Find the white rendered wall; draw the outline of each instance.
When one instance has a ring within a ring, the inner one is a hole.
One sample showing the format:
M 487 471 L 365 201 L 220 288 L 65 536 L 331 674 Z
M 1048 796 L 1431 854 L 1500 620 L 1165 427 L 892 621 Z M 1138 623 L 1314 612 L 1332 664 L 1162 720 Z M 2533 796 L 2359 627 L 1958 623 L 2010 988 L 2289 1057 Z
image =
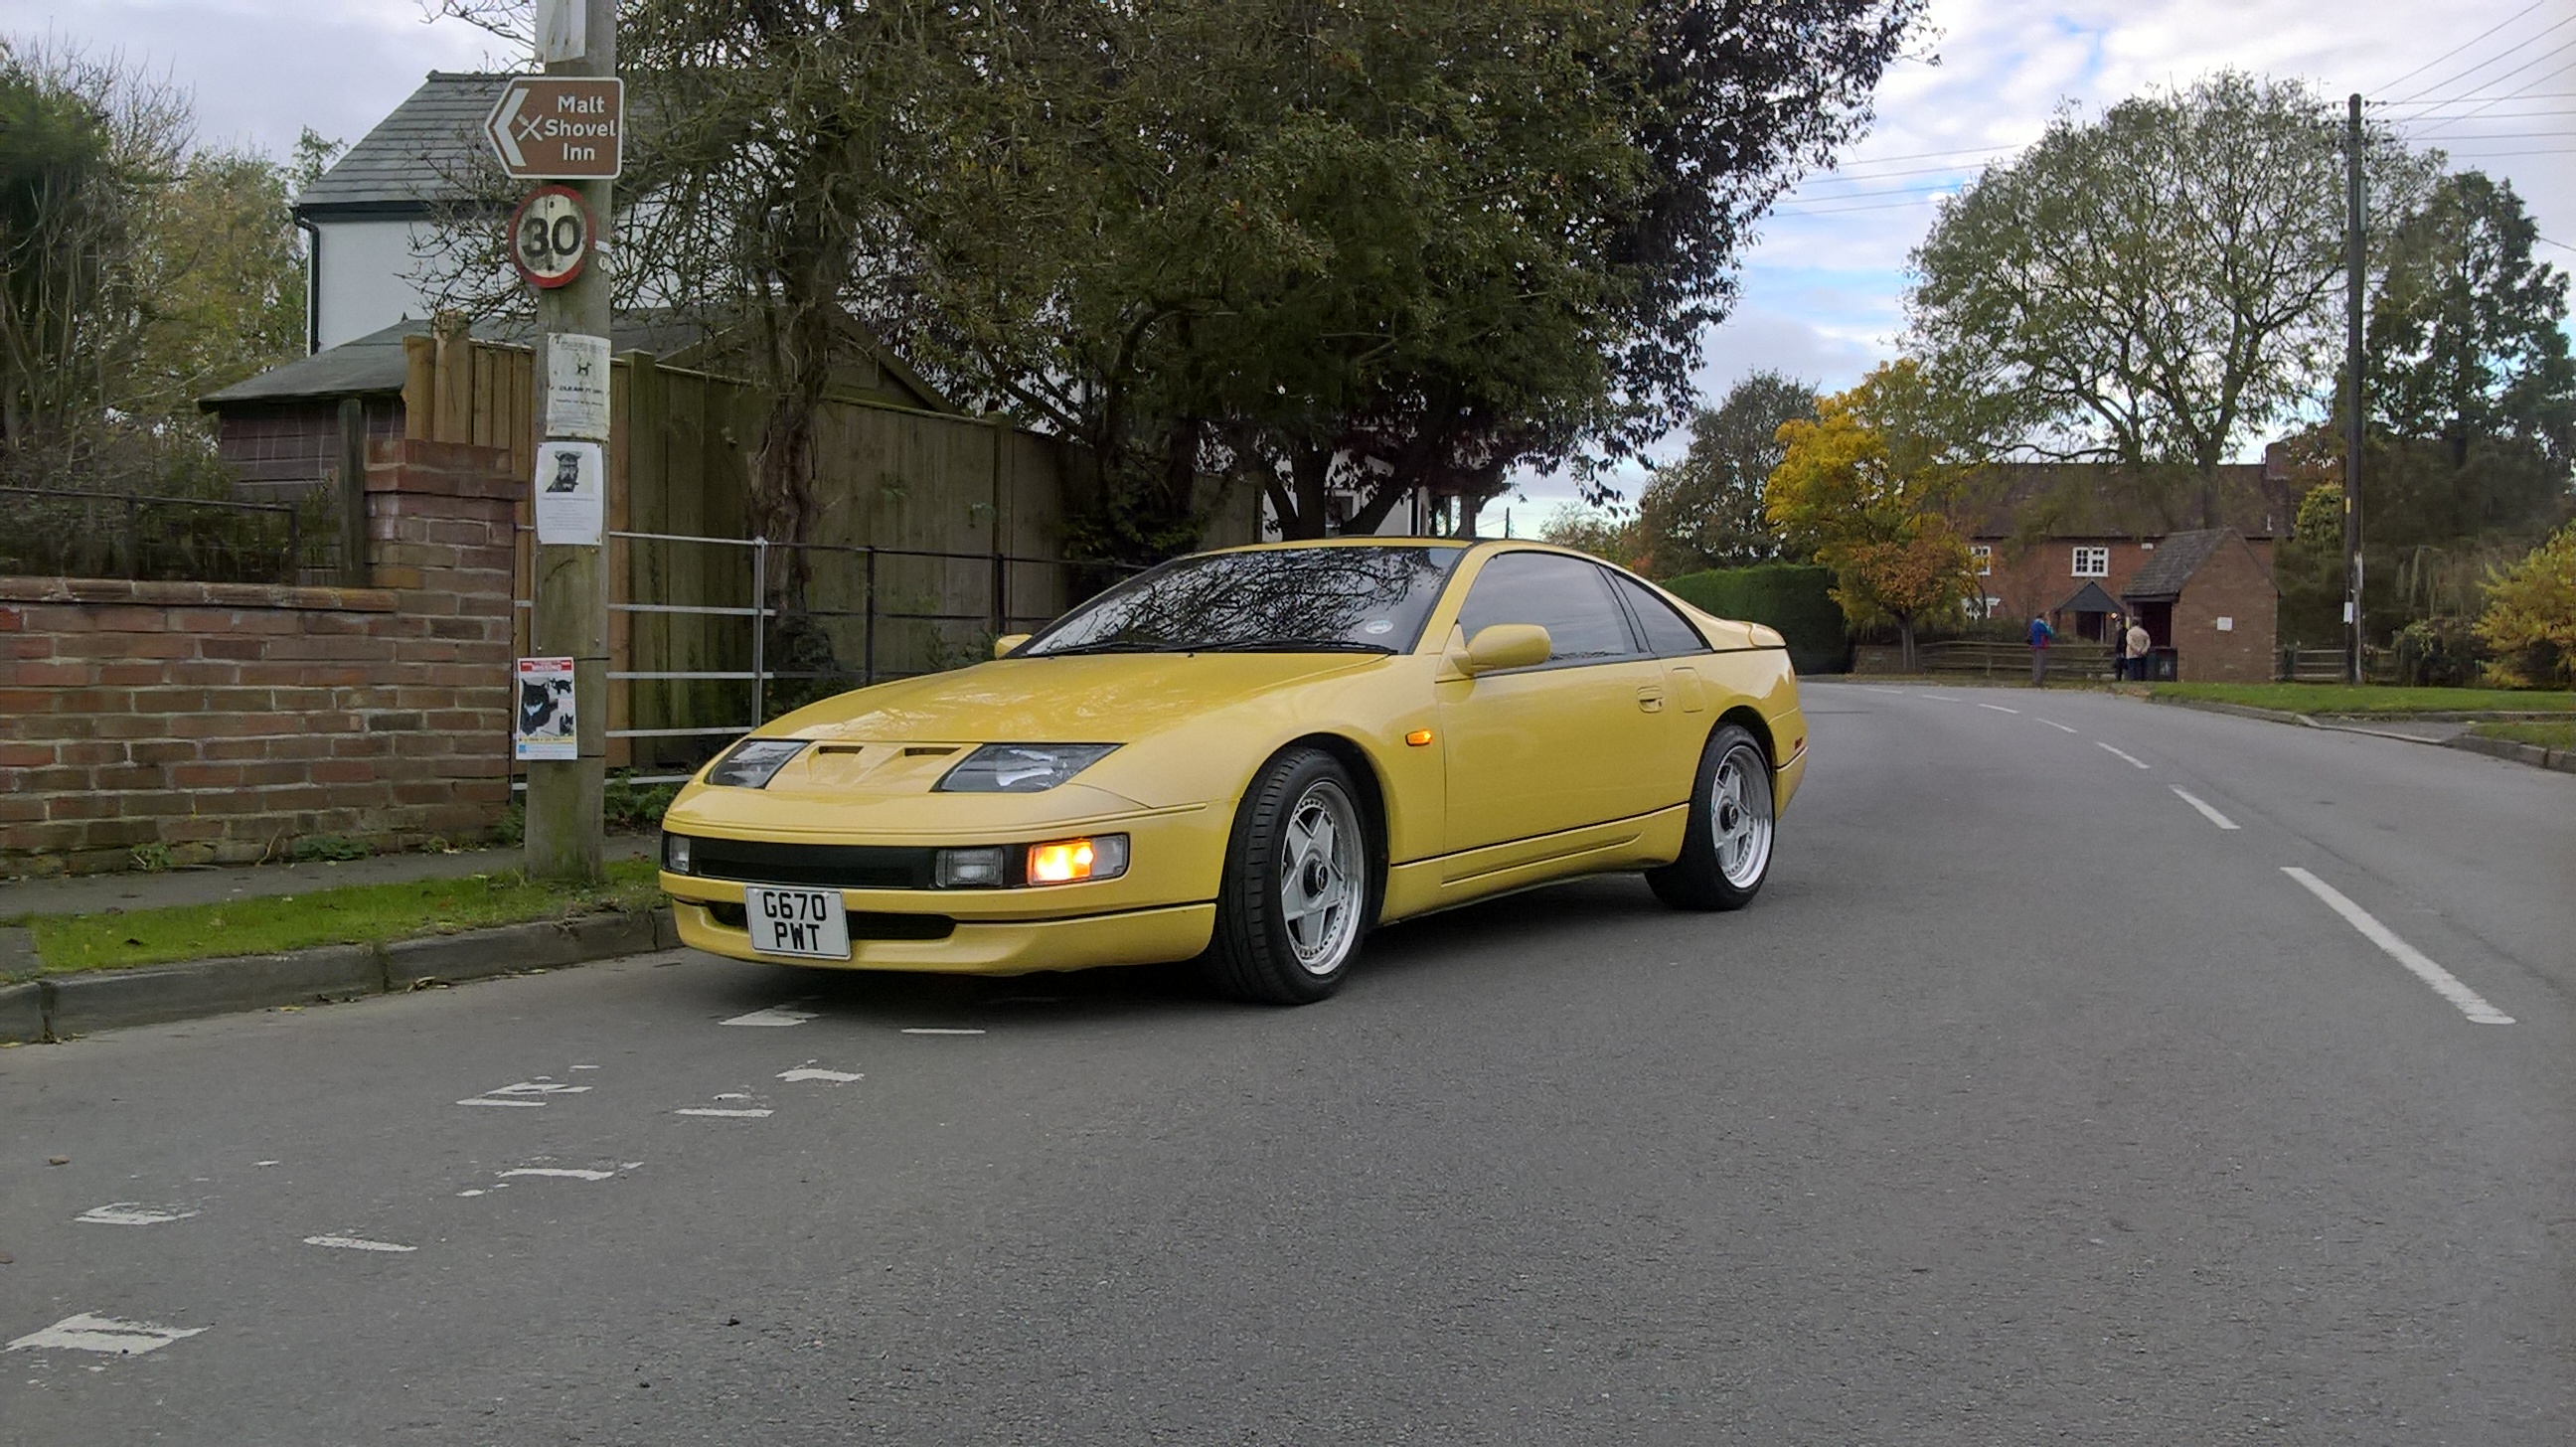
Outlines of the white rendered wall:
M 413 248 L 414 223 L 402 220 L 317 221 L 320 259 L 317 313 L 319 347 L 325 350 L 405 320 L 427 316 L 429 308 L 411 277 L 419 267 Z

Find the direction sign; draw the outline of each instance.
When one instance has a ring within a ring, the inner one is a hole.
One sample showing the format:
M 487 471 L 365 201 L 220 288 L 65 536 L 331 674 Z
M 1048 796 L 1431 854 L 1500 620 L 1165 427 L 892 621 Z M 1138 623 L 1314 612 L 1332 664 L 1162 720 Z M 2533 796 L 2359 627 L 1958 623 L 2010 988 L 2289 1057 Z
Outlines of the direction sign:
M 549 184 L 532 191 L 516 208 L 509 223 L 508 242 L 512 261 L 525 279 L 535 287 L 550 289 L 568 284 L 580 274 L 593 241 L 593 220 L 579 194 L 567 187 Z
M 515 77 L 505 86 L 486 122 L 487 135 L 507 174 L 520 179 L 615 179 L 622 168 L 623 85 L 620 79 L 525 75 Z

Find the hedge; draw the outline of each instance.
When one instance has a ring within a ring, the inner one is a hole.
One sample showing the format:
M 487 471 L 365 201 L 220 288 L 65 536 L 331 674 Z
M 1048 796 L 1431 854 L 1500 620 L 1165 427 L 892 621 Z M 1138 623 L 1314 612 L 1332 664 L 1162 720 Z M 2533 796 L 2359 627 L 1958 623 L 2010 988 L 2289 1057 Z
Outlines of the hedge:
M 1842 611 L 1830 594 L 1834 575 L 1826 567 L 1782 564 L 1702 571 L 1665 581 L 1662 586 L 1700 609 L 1725 618 L 1764 624 L 1784 634 L 1794 667 L 1801 673 L 1837 673 L 1848 669 L 1850 649 Z

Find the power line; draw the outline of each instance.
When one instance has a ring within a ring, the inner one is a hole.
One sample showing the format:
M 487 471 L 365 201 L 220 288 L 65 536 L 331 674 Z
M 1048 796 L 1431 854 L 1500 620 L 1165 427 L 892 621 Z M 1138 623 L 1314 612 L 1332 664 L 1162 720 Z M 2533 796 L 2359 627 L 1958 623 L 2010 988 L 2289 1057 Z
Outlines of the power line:
M 2539 56 L 2535 57 L 2503 76 L 2498 77 L 2494 83 L 2500 83 L 2522 73 L 2535 65 L 2540 64 L 2576 47 L 2576 38 L 2566 42 Z M 2453 118 L 2442 124 L 2455 124 L 2459 121 L 2476 115 L 2508 100 L 2516 98 L 2519 92 L 2509 92 L 2492 99 L 2458 117 Z M 2576 69 L 2576 61 L 2567 65 L 2563 65 L 2557 70 L 2544 73 L 2539 79 L 2548 80 L 2570 69 Z M 2475 97 L 2477 93 L 2473 92 L 2468 96 L 2459 97 L 2464 101 Z
M 2457 84 L 2480 71 L 2514 57 L 2520 51 L 2509 49 L 2500 54 L 2479 62 L 2440 81 L 2432 83 L 2402 99 L 2411 100 Z M 2532 35 L 2517 42 L 2517 46 L 2526 47 L 2551 33 L 2576 21 L 2576 15 L 2571 15 L 2549 25 Z
M 2539 9 L 2550 0 L 2533 0 L 2533 2 L 2504 20 L 2455 47 L 2383 84 L 2379 89 L 2390 90 L 2437 64 L 2449 59 Z

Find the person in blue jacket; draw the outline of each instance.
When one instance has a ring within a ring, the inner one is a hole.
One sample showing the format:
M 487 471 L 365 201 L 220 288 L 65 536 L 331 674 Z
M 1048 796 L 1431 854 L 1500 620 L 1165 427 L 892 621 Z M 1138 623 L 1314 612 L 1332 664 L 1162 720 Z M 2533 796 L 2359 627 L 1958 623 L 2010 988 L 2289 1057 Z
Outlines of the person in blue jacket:
M 2034 687 L 2044 686 L 2047 656 L 2047 651 L 2054 637 L 2054 631 L 2043 615 L 2033 615 L 2027 635 L 2032 654 L 2031 682 Z

